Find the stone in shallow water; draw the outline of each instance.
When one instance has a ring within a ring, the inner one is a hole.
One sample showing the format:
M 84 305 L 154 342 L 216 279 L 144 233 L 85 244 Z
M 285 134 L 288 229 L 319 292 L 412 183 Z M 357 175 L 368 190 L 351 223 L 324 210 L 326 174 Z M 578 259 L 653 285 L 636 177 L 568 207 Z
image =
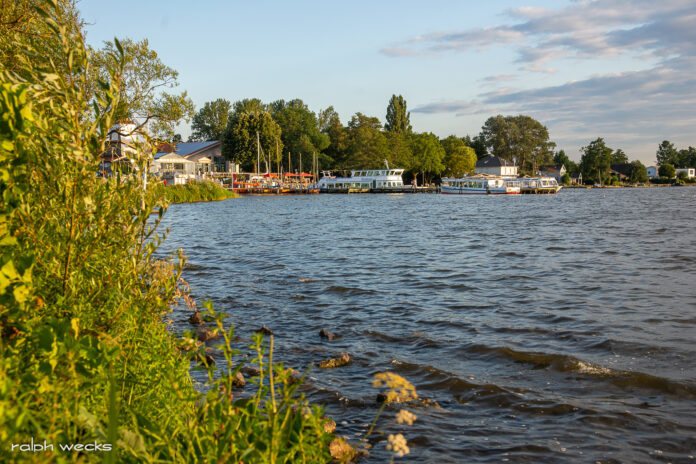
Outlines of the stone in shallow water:
M 199 311 L 195 311 L 193 315 L 192 315 L 188 318 L 188 322 L 193 325 L 203 325 L 204 322 L 200 315 Z
M 334 340 L 337 336 L 336 334 L 327 330 L 323 328 L 322 328 L 319 334 L 320 337 L 328 339 L 329 341 Z
M 234 377 L 232 381 L 232 385 L 236 387 L 242 388 L 246 386 L 246 381 L 242 373 L 241 372 L 237 372 Z
M 273 335 L 274 333 L 273 331 L 264 324 L 261 328 L 256 331 L 259 332 L 265 335 Z
M 351 358 L 349 354 L 345 353 L 340 353 L 340 357 L 327 360 L 320 362 L 318 367 L 327 369 L 341 367 L 347 365 L 351 362 Z
M 211 340 L 217 339 L 219 336 L 218 330 L 217 329 L 213 329 L 213 330 L 205 328 L 202 328 L 197 331 L 197 337 L 199 341 L 201 341 L 205 342 Z

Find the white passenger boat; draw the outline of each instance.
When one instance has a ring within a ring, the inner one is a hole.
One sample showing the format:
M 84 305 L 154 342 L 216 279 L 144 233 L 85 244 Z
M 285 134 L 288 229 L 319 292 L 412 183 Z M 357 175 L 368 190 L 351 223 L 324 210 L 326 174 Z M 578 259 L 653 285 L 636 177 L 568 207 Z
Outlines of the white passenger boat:
M 326 171 L 322 172 L 323 176 L 319 180 L 317 187 L 321 192 L 350 193 L 355 193 L 368 192 L 372 189 L 377 189 L 386 190 L 403 188 L 403 184 L 402 175 L 405 169 L 392 169 L 386 164 L 386 169 L 364 170 L 351 170 L 351 177 L 337 177 Z
M 507 179 L 497 176 L 478 174 L 480 175 L 467 176 L 460 178 L 442 178 L 441 193 L 446 194 L 520 194 L 520 186 L 516 179 Z
M 537 194 L 555 194 L 562 188 L 558 183 L 556 179 L 552 177 L 533 177 L 529 178 L 520 178 L 519 180 L 522 193 Z

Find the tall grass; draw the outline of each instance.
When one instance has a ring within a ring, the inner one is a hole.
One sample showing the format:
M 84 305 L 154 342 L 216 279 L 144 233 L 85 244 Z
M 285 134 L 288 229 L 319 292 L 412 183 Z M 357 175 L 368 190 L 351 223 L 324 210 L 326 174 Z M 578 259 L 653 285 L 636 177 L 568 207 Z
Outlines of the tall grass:
M 236 197 L 237 195 L 223 188 L 217 183 L 210 181 L 195 181 L 180 185 L 172 185 L 166 186 L 161 183 L 156 184 L 153 189 L 156 195 L 164 199 L 169 203 L 182 203 L 206 201 L 217 201 Z
M 232 386 L 236 370 L 230 329 L 223 328 L 221 316 L 207 306 L 222 338 L 219 350 L 226 363 L 215 376 L 209 365 L 209 381 L 203 396 L 195 389 L 188 372 L 192 361 L 207 363 L 205 348 L 191 338 L 173 335 L 163 321 L 177 297 L 183 296 L 180 277 L 185 261 L 180 253 L 163 260 L 154 259 L 155 250 L 165 237 L 157 229 L 167 206 L 164 199 L 154 193 L 145 195 L 139 176 L 119 176 L 106 180 L 95 177 L 103 144 L 118 103 L 124 60 L 123 51 L 114 52 L 108 81 L 91 81 L 88 54 L 81 36 L 72 34 L 62 22 L 56 3 L 50 4 L 41 15 L 55 34 L 45 40 L 53 42 L 61 58 L 57 61 L 44 58 L 19 36 L 12 38 L 27 53 L 14 70 L 0 74 L 0 462 L 325 462 L 329 460 L 320 409 L 309 405 L 281 366 L 269 363 L 265 341 L 258 336 L 254 343 L 259 372 L 254 393 L 247 398 L 235 398 Z M 60 450 L 59 445 L 110 445 L 111 451 Z M 31 442 L 54 445 L 51 451 L 22 451 L 19 445 Z M 142 156 L 134 161 L 136 172 L 147 168 L 149 145 L 141 147 Z M 154 209 L 160 213 L 153 222 L 149 216 Z

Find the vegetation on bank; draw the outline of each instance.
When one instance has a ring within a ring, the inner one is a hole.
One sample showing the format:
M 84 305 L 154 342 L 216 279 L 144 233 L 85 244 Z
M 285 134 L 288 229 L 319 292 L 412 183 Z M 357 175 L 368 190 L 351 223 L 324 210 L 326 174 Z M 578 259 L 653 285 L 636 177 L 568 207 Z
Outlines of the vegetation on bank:
M 167 206 L 152 188 L 145 194 L 140 176 L 118 175 L 106 180 L 95 177 L 107 132 L 122 107 L 128 51 L 116 40 L 105 61 L 105 73 L 95 73 L 74 15 L 65 14 L 72 2 L 47 2 L 43 9 L 24 8 L 16 18 L 27 27 L 3 35 L 3 58 L 0 74 L 0 332 L 0 462 L 325 462 L 330 460 L 321 409 L 309 405 L 281 365 L 271 363 L 267 339 L 255 338 L 256 364 L 253 392 L 245 398 L 235 398 L 236 353 L 231 347 L 232 330 L 223 328 L 222 317 L 207 306 L 221 345 L 214 353 L 221 362 L 214 379 L 209 354 L 197 339 L 172 335 L 164 322 L 173 302 L 187 294 L 179 279 L 185 260 L 180 253 L 162 261 L 153 255 L 164 237 L 157 229 Z M 192 359 L 210 372 L 204 395 L 195 389 L 188 372 Z M 146 167 L 148 154 L 133 162 L 139 173 Z M 31 442 L 50 449 L 25 451 Z M 33 47 L 38 33 L 42 50 Z M 151 211 L 158 210 L 160 215 L 152 222 Z
M 180 185 L 168 185 L 166 186 L 162 183 L 158 183 L 152 188 L 156 197 L 161 198 L 168 203 L 184 203 L 206 201 L 214 201 L 223 200 L 236 197 L 236 195 L 215 182 L 209 181 L 195 181 Z

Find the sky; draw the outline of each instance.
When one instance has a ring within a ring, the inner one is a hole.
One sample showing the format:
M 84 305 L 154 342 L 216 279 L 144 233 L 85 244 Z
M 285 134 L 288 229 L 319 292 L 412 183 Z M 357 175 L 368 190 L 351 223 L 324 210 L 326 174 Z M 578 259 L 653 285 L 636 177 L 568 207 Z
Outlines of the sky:
M 490 1 L 364 1 L 340 2 L 318 1 L 130 1 L 81 0 L 78 5 L 87 24 L 87 42 L 96 47 L 114 38 L 146 39 L 165 64 L 179 71 L 179 90 L 186 90 L 199 110 L 206 102 L 222 97 L 232 102 L 246 98 L 260 98 L 263 102 L 301 98 L 314 112 L 332 105 L 345 125 L 356 112 L 385 119 L 387 105 L 392 93 L 405 97 L 414 130 L 439 135 L 476 136 L 489 116 L 527 114 L 548 127 L 551 139 L 574 160 L 580 160 L 581 147 L 601 136 L 609 147 L 623 149 L 631 158 L 653 165 L 658 144 L 666 138 L 680 148 L 696 145 L 696 0 Z M 183 125 L 179 130 L 186 139 L 191 129 Z

